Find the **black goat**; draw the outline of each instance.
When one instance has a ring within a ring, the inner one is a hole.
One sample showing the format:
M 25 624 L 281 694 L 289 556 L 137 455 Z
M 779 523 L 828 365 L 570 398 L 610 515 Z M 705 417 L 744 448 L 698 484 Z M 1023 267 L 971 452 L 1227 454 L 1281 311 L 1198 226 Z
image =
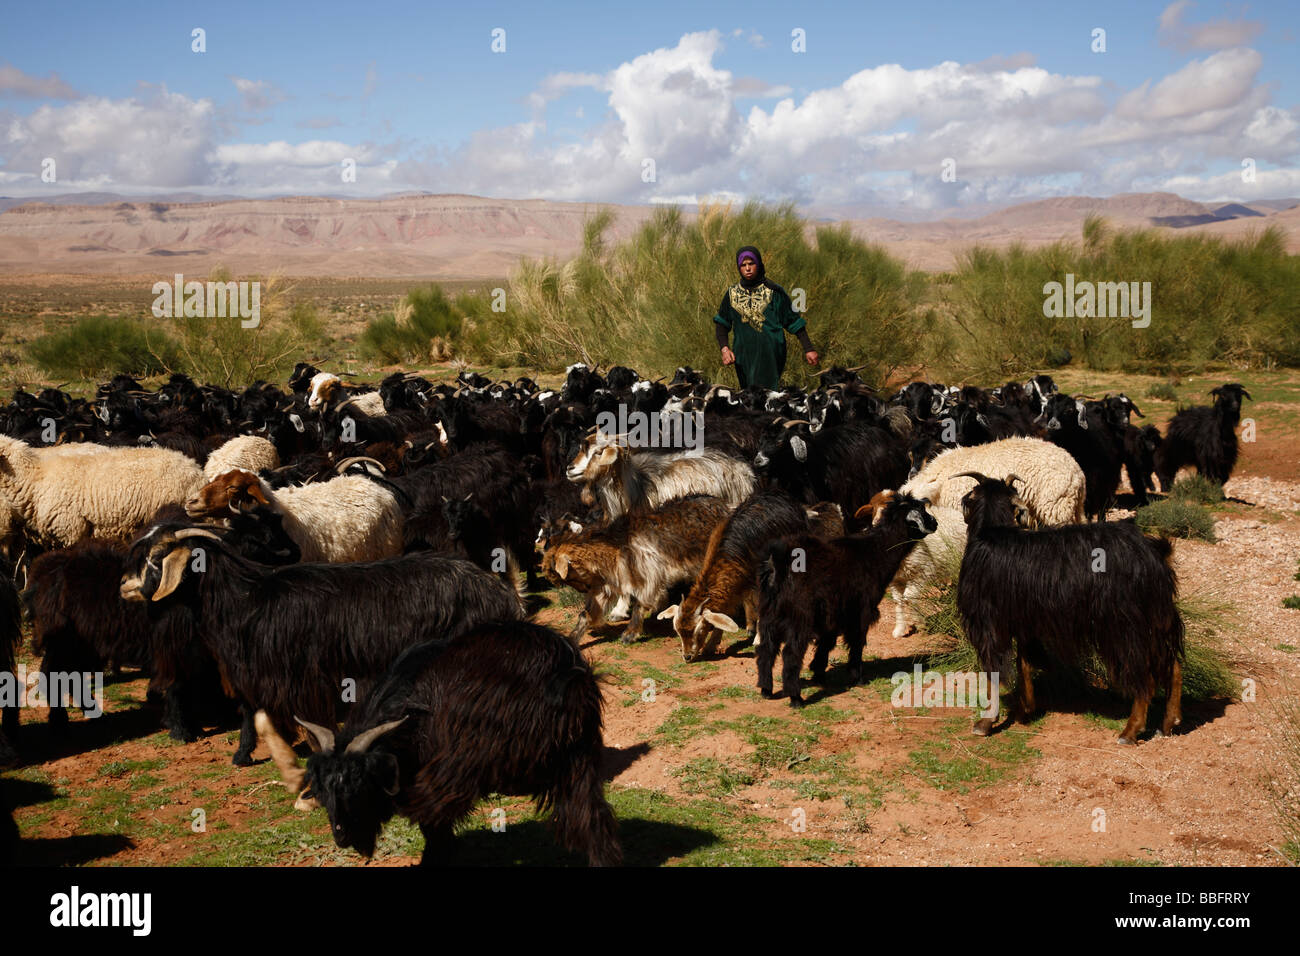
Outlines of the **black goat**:
M 1168 424 L 1164 441 L 1156 456 L 1156 473 L 1164 492 L 1169 493 L 1180 468 L 1194 464 L 1199 474 L 1215 482 L 1227 483 L 1238 457 L 1238 438 L 1234 430 L 1240 419 L 1242 397 L 1251 398 L 1249 392 L 1238 383 L 1228 383 L 1211 390 L 1215 400 L 1213 407 L 1196 406 L 1178 411 Z
M 824 428 L 813 434 L 807 422 L 797 421 L 783 422 L 777 421 L 765 428 L 753 469 L 767 487 L 783 491 L 796 500 L 811 505 L 821 501 L 830 501 L 840 505 L 847 527 L 854 527 L 852 516 L 877 493 L 887 488 L 896 488 L 906 481 L 909 468 L 907 441 L 891 430 L 859 422 Z
M 1184 626 L 1176 605 L 1177 579 L 1169 561 L 1172 549 L 1168 540 L 1147 538 L 1131 523 L 1076 524 L 1028 532 L 1016 526 L 1015 511 L 1022 506 L 1011 485 L 1019 479 L 1010 475 L 1007 482 L 968 472 L 979 483 L 962 500 L 968 535 L 958 585 L 958 607 L 967 637 L 978 654 L 981 668 L 989 674 L 1003 665 L 1015 640 L 1018 674 L 1017 716 L 1026 717 L 1036 710 L 1030 667 L 1053 660 L 1081 666 L 1093 654 L 1104 664 L 1112 687 L 1134 697 L 1133 709 L 1118 742 L 1132 745 L 1145 726 L 1148 706 L 1158 685 L 1169 688 L 1162 732 L 1167 735 L 1181 722 L 1181 663 L 1184 651 Z M 973 731 L 983 736 L 991 732 L 995 717 L 982 716 Z
M 600 690 L 590 666 L 573 644 L 551 629 L 519 620 L 486 624 L 456 639 L 419 644 L 402 653 L 336 736 L 332 728 L 301 721 L 321 749 L 308 760 L 307 780 L 310 792 L 327 810 L 336 843 L 370 857 L 383 823 L 398 813 L 418 824 L 426 840 L 421 864 L 437 863 L 452 848 L 454 824 L 491 793 L 533 793 L 541 811 L 551 807 L 558 838 L 565 847 L 585 853 L 592 865 L 615 865 L 622 861 L 615 818 L 604 797 L 599 771 L 602 743 Z
M 1085 514 L 1089 519 L 1103 520 L 1116 495 L 1122 461 L 1122 433 L 1117 433 L 1108 427 L 1100 415 L 1089 416 L 1082 401 L 1057 393 L 1049 397 L 1039 418 L 1045 420 L 1048 440 L 1069 452 L 1083 471 L 1086 483 Z
M 379 676 L 403 649 L 415 643 L 457 635 L 487 620 L 519 618 L 521 611 L 516 595 L 495 577 L 462 560 L 424 553 L 355 564 L 299 564 L 269 569 L 241 557 L 206 530 L 162 524 L 133 544 L 120 585 L 123 599 L 161 605 L 183 604 L 194 614 L 200 636 L 219 663 L 245 714 L 235 765 L 249 765 L 255 740 L 252 711 L 263 710 L 269 724 L 268 745 L 287 782 L 297 790 L 302 778 L 284 741 L 296 735 L 295 713 L 330 726 L 338 717 L 350 679 L 358 691 Z
M 838 635 L 843 634 L 849 651 L 848 678 L 855 685 L 860 678 L 862 654 L 868 629 L 879 619 L 878 606 L 896 571 L 917 541 L 938 529 L 936 520 L 926 511 L 925 502 L 886 490 L 872 498 L 873 526 L 864 532 L 825 540 L 810 534 L 789 537 L 772 545 L 759 569 L 759 618 L 762 623 L 762 639 L 757 655 L 758 686 L 764 698 L 773 698 L 772 669 L 778 650 L 782 655 L 782 687 L 794 708 L 804 705 L 798 682 L 807 646 L 816 636 L 816 649 L 811 666 L 814 683 L 823 683 L 828 657 Z

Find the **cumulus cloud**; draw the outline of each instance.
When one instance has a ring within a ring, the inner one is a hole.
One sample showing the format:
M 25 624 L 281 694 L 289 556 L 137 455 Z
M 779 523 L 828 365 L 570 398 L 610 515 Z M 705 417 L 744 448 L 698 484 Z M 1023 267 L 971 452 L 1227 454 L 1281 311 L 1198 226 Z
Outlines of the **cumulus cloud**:
M 1198 24 L 1192 24 L 1185 21 L 1184 17 L 1188 10 L 1195 5 L 1191 0 L 1177 0 L 1164 9 L 1159 20 L 1158 36 L 1161 44 L 1180 50 L 1215 50 L 1247 44 L 1262 32 L 1263 24 L 1256 21 L 1220 19 Z
M 36 77 L 25 73 L 13 65 L 7 63 L 0 66 L 0 95 L 30 98 L 61 99 L 74 99 L 81 95 L 54 73 L 44 78 Z

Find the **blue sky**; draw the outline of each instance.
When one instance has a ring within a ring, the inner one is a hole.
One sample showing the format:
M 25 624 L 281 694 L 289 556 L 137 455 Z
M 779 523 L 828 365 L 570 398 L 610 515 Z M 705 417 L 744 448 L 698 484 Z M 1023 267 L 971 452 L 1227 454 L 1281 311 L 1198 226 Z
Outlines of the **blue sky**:
M 1189 3 L 747 3 L 365 4 L 323 1 L 314 3 L 177 3 L 10 5 L 0 41 L 0 195 L 44 195 L 73 191 L 374 195 L 406 189 L 516 197 L 641 202 L 749 196 L 823 206 L 914 203 L 936 209 L 1074 192 L 1098 194 L 1166 188 L 1198 199 L 1300 195 L 1299 5 Z M 206 30 L 206 53 L 191 52 L 191 29 Z M 505 53 L 491 52 L 491 30 L 505 29 Z M 339 171 L 344 159 L 356 161 L 356 182 L 344 182 Z M 41 182 L 42 161 L 55 160 L 56 183 Z M 1255 182 L 1241 182 L 1241 161 L 1255 160 Z M 806 33 L 806 53 L 790 49 L 795 27 Z M 1104 54 L 1091 50 L 1096 27 L 1106 30 Z M 944 182 L 938 171 L 951 158 L 956 182 Z M 653 182 L 643 176 L 647 158 L 656 163 Z

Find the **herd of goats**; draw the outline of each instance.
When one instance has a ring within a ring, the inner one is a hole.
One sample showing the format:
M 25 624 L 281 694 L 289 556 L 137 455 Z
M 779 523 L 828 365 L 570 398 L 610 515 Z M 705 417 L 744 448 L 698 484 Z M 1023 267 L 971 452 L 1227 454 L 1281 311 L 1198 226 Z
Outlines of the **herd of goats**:
M 824 682 L 830 651 L 841 634 L 848 648 L 847 680 L 859 681 L 866 635 L 887 589 L 896 605 L 896 636 L 910 632 L 909 603 L 958 558 L 958 611 L 984 672 L 1017 667 L 1015 717 L 1035 711 L 1030 665 L 1099 657 L 1113 686 L 1135 700 L 1120 743 L 1135 744 L 1157 688 L 1168 690 L 1162 734 L 1179 724 L 1183 636 L 1168 541 L 1144 536 L 1131 521 L 1106 521 L 1123 471 L 1139 504 L 1158 483 L 1166 493 L 1182 466 L 1226 482 L 1235 462 L 1243 387 L 1229 383 L 1213 389 L 1214 405 L 1180 409 L 1164 430 L 1129 423 L 1141 411 L 1124 394 L 1089 400 L 1067 396 L 1046 375 L 989 389 L 912 382 L 891 396 L 863 384 L 853 369 L 828 369 L 817 390 L 718 387 L 686 367 L 669 380 L 646 381 L 631 369 L 572 366 L 558 391 L 462 372 L 452 384 L 397 372 L 372 389 L 301 363 L 284 389 L 262 382 L 237 392 L 176 375 L 154 392 L 121 375 L 84 400 L 55 389 L 17 393 L 0 415 L 0 539 L 11 565 L 0 584 L 0 767 L 24 758 L 15 663 L 24 615 L 49 693 L 49 732 L 68 735 L 67 676 L 138 667 L 150 677 L 149 698 L 173 739 L 191 742 L 208 727 L 240 725 L 234 764 L 246 767 L 260 738 L 301 807 L 325 806 L 336 843 L 370 857 L 383 824 L 397 813 L 421 826 L 425 863 L 448 858 L 454 825 L 489 793 L 530 794 L 552 811 L 557 840 L 600 866 L 622 860 L 616 824 L 600 783 L 602 695 L 580 644 L 589 628 L 620 625 L 623 642 L 638 640 L 647 614 L 671 621 L 687 662 L 712 654 L 743 611 L 763 696 L 801 706 L 800 677 L 810 642 L 812 681 Z M 570 635 L 529 620 L 527 595 L 543 577 L 586 598 Z M 643 441 L 601 422 L 683 423 L 703 423 L 693 447 Z M 12 853 L 18 837 L 0 782 L 0 859 Z M 302 768 L 292 746 L 303 729 L 312 752 Z M 782 694 L 772 691 L 777 653 L 782 657 Z M 981 716 L 974 732 L 991 734 L 995 718 Z M 1099 547 L 1111 573 L 1095 572 Z

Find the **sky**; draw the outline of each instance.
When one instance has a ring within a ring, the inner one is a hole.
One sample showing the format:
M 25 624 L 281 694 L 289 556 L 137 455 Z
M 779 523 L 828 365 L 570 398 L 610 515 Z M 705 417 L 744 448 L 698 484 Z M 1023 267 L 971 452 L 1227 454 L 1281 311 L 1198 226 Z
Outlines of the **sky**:
M 1300 3 L 1160 3 L 765 2 L 533 3 L 231 2 L 218 4 L 73 2 L 7 5 L 0 31 L 0 195 L 23 197 L 70 193 L 376 196 L 405 191 L 623 203 L 758 199 L 825 209 L 879 206 L 941 211 L 1057 196 L 1167 191 L 1204 201 L 1300 196 Z

